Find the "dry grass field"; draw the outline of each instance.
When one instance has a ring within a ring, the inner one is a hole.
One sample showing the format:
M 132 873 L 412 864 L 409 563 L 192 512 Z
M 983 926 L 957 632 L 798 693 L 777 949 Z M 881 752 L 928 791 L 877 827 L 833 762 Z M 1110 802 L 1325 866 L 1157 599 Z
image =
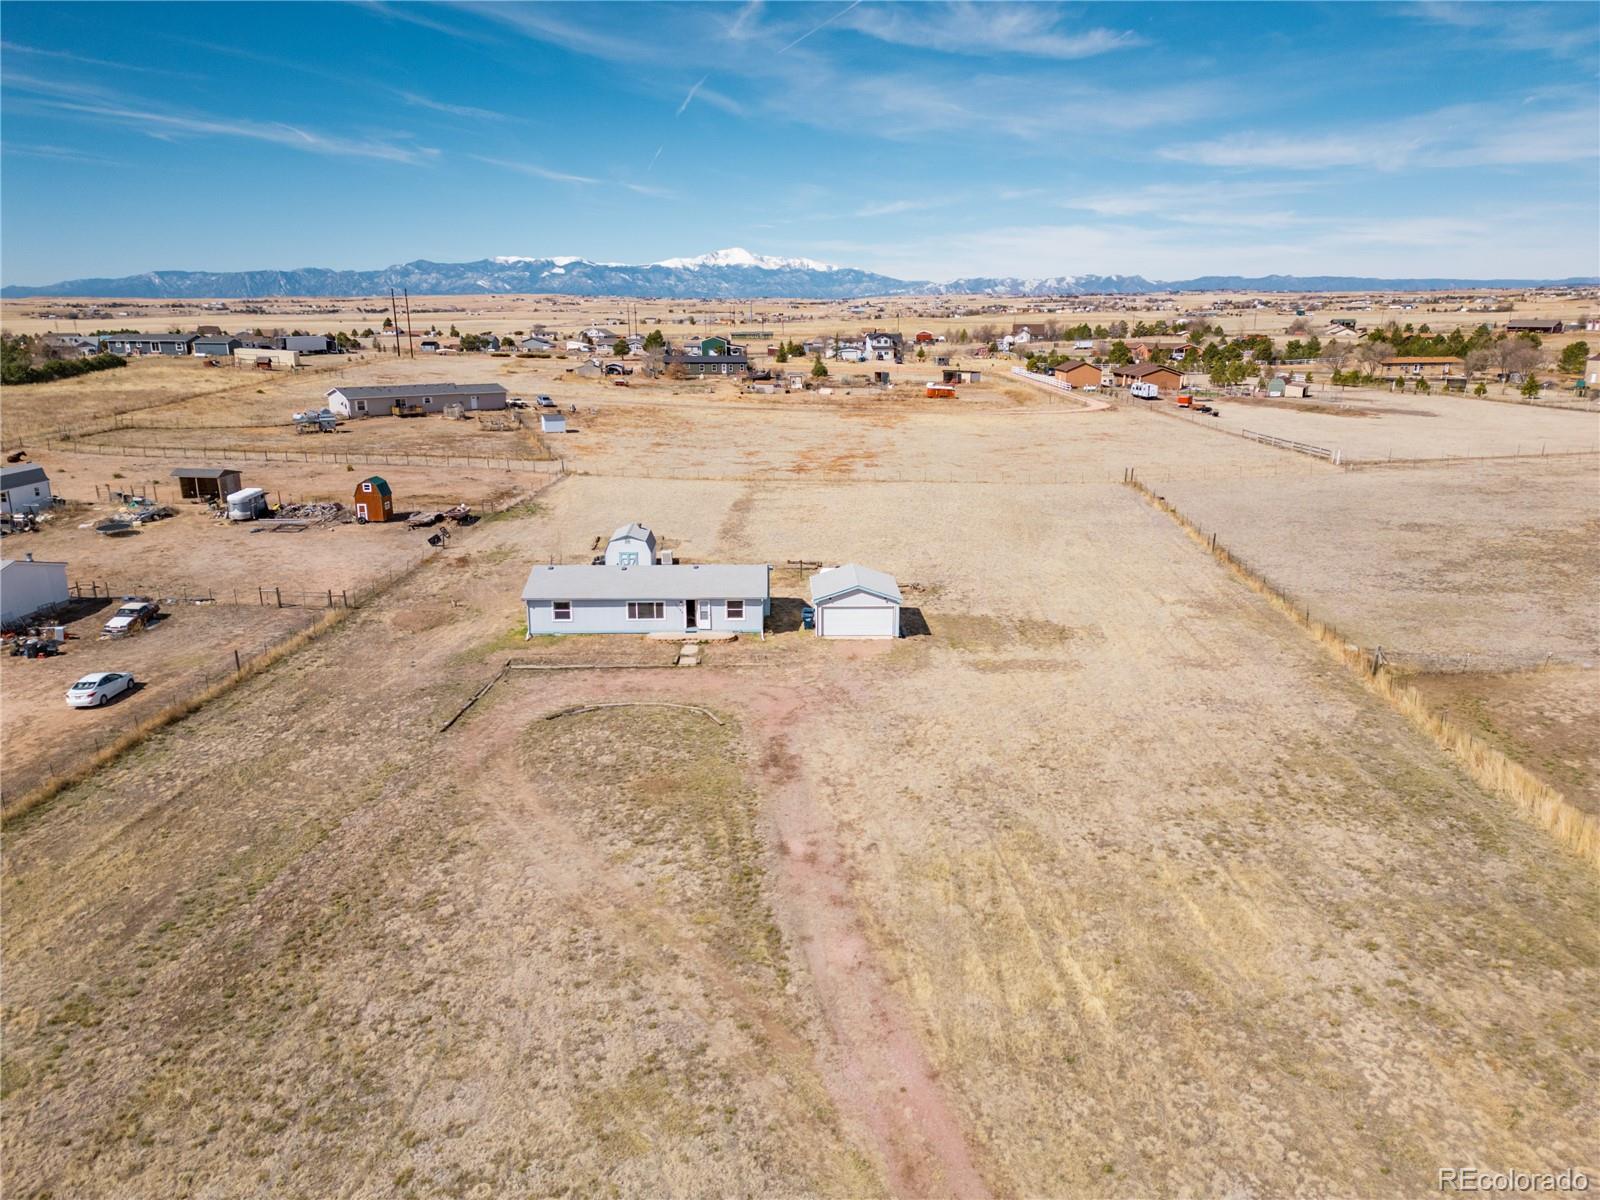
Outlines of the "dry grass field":
M 1124 408 L 1088 414 L 1051 395 L 964 406 L 765 397 L 689 388 L 590 390 L 563 444 L 567 477 L 484 471 L 480 483 L 528 498 L 470 529 L 334 629 L 7 827 L 0 877 L 5 1164 L 9 1191 L 28 1196 L 933 1195 L 1422 1195 L 1451 1164 L 1541 1171 L 1593 1165 L 1600 981 L 1595 870 L 1495 794 L 1120 481 L 1126 466 L 1353 634 L 1441 656 L 1499 644 L 1530 657 L 1594 647 L 1592 462 L 1350 470 Z M 533 561 L 587 561 L 596 536 L 642 519 L 686 560 L 776 563 L 772 634 L 707 648 L 702 667 L 672 668 L 674 645 L 624 638 L 521 639 L 519 589 Z M 313 572 L 375 578 L 418 559 L 417 534 L 352 527 L 290 536 L 212 531 L 193 513 L 111 549 L 46 532 L 68 554 L 160 555 L 173 573 L 287 568 L 294 554 Z M 1595 771 L 1588 678 L 1553 670 L 1509 676 L 1489 700 L 1453 674 L 1429 694 L 1590 807 Z M 899 577 L 915 635 L 893 643 L 825 643 L 795 628 L 805 577 L 790 561 L 864 561 Z M 0 678 L 8 758 L 50 688 L 7 664 Z M 284 490 L 333 488 L 344 468 L 272 463 Z M 508 659 L 543 670 L 511 670 L 446 733 L 441 729 Z M 176 646 L 187 609 L 129 651 Z M 75 488 L 95 480 L 82 454 L 59 461 Z M 232 634 L 193 626 L 209 651 Z

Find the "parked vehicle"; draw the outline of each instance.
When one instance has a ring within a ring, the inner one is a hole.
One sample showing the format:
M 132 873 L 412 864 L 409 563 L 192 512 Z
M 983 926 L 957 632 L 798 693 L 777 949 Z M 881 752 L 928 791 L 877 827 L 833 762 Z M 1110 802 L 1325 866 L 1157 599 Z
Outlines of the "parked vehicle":
M 123 672 L 104 672 L 87 675 L 72 685 L 65 695 L 68 705 L 75 708 L 102 707 L 116 697 L 128 691 L 135 683 L 133 675 Z
M 1159 390 L 1156 384 L 1140 381 L 1136 381 L 1130 385 L 1129 390 L 1131 396 L 1143 399 L 1159 399 Z
M 555 409 L 557 406 L 550 396 L 541 394 L 536 397 L 536 403 L 539 408 Z
M 514 409 L 525 409 L 529 407 L 527 401 L 521 398 L 511 398 L 507 400 L 507 407 Z
M 160 611 L 159 604 L 151 600 L 135 597 L 127 597 L 104 627 L 104 632 L 113 636 L 121 636 L 144 628 Z

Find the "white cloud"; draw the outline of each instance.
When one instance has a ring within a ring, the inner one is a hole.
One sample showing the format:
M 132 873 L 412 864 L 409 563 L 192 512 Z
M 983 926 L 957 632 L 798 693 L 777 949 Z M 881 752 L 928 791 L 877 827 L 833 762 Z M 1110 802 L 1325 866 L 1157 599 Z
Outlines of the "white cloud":
M 939 207 L 950 201 L 931 199 L 902 199 L 884 203 L 869 204 L 857 209 L 853 215 L 862 218 L 869 218 L 896 215 Z
M 1592 105 L 1559 111 L 1518 112 L 1512 125 L 1503 106 L 1459 105 L 1391 122 L 1320 133 L 1238 133 L 1210 140 L 1171 144 L 1159 150 L 1161 158 L 1219 168 L 1265 168 L 1296 171 L 1322 171 L 1344 167 L 1361 167 L 1389 172 L 1413 168 L 1465 167 L 1573 163 L 1597 157 L 1596 114 Z
M 1093 27 L 1065 33 L 1056 27 L 1064 15 L 1048 4 L 972 3 L 968 0 L 957 1 L 933 6 L 889 4 L 875 4 L 857 9 L 845 23 L 854 30 L 893 44 L 970 55 L 1019 55 L 1062 60 L 1080 59 L 1142 44 L 1144 40 L 1132 32 Z
M 477 161 L 548 181 L 586 186 L 599 184 L 604 182 L 597 178 L 559 171 L 532 163 L 473 154 L 468 156 Z

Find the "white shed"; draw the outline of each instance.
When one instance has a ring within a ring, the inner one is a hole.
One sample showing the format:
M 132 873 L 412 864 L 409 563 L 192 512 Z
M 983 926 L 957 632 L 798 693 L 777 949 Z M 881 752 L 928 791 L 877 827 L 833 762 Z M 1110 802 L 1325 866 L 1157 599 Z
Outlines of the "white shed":
M 649 528 L 635 522 L 618 528 L 609 538 L 605 554 L 605 566 L 650 566 L 656 564 L 657 538 Z
M 36 513 L 50 508 L 53 502 L 49 479 L 43 468 L 30 464 L 0 467 L 0 514 Z
M 540 418 L 540 428 L 543 433 L 566 433 L 566 422 L 564 414 L 554 413 L 541 413 Z
M 818 572 L 810 579 L 810 600 L 815 616 L 815 632 L 821 637 L 895 638 L 901 635 L 900 614 L 902 595 L 894 578 L 883 572 L 853 564 L 847 564 Z
M 66 603 L 69 599 L 66 563 L 35 561 L 30 554 L 25 559 L 0 561 L 0 624 L 7 626 L 20 625 L 38 613 Z

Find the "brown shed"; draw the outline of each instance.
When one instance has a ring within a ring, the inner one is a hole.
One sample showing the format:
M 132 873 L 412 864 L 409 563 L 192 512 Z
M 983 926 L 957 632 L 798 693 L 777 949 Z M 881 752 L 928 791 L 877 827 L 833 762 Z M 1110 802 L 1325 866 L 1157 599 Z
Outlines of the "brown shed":
M 1102 379 L 1102 371 L 1099 366 L 1083 360 L 1075 360 L 1059 364 L 1053 370 L 1053 374 L 1056 379 L 1075 388 L 1099 387 Z
M 242 489 L 241 474 L 236 469 L 221 467 L 179 467 L 171 472 L 171 476 L 178 480 L 180 498 L 188 500 L 214 500 L 220 503 L 229 495 Z
M 383 477 L 374 476 L 361 481 L 355 488 L 353 506 L 358 522 L 385 522 L 393 519 L 394 515 L 391 489 Z

